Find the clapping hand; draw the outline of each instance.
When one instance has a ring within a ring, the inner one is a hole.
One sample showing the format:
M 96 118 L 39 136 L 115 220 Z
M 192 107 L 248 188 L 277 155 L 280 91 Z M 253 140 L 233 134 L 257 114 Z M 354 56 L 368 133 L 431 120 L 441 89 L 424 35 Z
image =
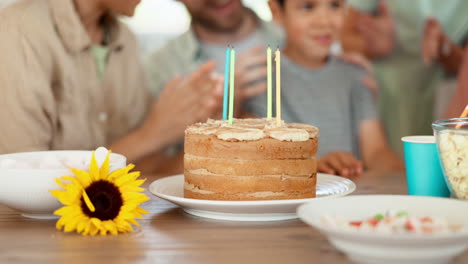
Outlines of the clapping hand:
M 264 47 L 255 47 L 240 55 L 238 59 L 237 58 L 235 77 L 235 101 L 236 115 L 238 115 L 244 101 L 250 98 L 261 94 L 267 90 L 267 59 Z
M 381 0 L 378 7 L 378 14 L 376 15 L 361 13 L 358 25 L 358 29 L 363 37 L 370 55 L 373 58 L 377 58 L 387 56 L 392 52 L 395 45 L 395 25 L 392 16 L 386 3 Z
M 433 18 L 429 18 L 425 23 L 423 39 L 421 43 L 421 48 L 423 61 L 426 65 L 430 65 L 434 61 L 439 58 L 441 50 L 443 52 L 443 44 L 447 39 L 440 24 L 437 20 Z
M 215 66 L 215 62 L 207 62 L 201 66 L 191 74 L 185 77 L 178 77 L 168 83 L 161 93 L 158 99 L 153 105 L 148 118 L 145 123 L 148 131 L 158 131 L 160 135 L 164 135 L 164 141 L 168 144 L 174 143 L 181 139 L 187 126 L 197 122 L 204 122 L 208 118 L 213 116 L 220 109 L 222 101 L 222 79 L 213 73 Z

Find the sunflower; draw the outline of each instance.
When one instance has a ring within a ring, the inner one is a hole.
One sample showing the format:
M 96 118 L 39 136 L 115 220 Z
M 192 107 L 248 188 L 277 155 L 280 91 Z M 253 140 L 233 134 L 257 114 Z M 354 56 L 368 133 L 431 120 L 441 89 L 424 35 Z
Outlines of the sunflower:
M 132 225 L 140 226 L 134 218 L 142 218 L 142 214 L 147 214 L 149 213 L 138 206 L 149 199 L 145 194 L 141 193 L 144 189 L 139 186 L 146 180 L 136 180 L 140 176 L 140 172 L 130 172 L 134 167 L 133 163 L 127 166 L 109 173 L 110 151 L 108 151 L 107 156 L 100 169 L 93 151 L 89 171 L 87 171 L 71 168 L 75 176 L 66 176 L 56 179 L 57 184 L 64 190 L 50 190 L 51 194 L 59 200 L 64 206 L 53 213 L 61 217 L 56 224 L 56 228 L 68 232 L 75 231 L 84 235 L 102 235 L 124 233 L 134 230 Z

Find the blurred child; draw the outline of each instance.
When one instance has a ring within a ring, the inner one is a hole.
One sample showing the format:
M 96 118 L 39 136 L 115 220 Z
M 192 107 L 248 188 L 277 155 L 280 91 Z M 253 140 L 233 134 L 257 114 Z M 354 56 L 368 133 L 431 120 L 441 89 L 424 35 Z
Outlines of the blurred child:
M 271 0 L 270 5 L 274 18 L 284 29 L 287 37 L 281 59 L 282 97 L 282 118 L 287 122 L 298 122 L 311 124 L 316 126 L 320 129 L 318 171 L 349 177 L 361 175 L 363 169 L 396 170 L 403 170 L 403 164 L 399 157 L 391 151 L 387 143 L 380 123 L 377 116 L 372 96 L 369 90 L 363 86 L 362 79 L 365 75 L 363 70 L 329 55 L 330 46 L 338 38 L 346 13 L 346 2 L 342 0 Z M 246 108 L 258 116 L 264 116 L 266 112 L 265 94 L 248 101 Z

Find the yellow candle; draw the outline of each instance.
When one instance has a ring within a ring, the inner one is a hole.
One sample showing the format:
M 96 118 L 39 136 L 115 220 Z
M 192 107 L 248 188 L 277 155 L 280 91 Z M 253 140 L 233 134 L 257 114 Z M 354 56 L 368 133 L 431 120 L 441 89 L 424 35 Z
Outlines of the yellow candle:
M 280 68 L 280 52 L 278 48 L 275 53 L 276 69 L 276 115 L 277 125 L 280 125 L 281 123 L 281 87 Z
M 234 108 L 233 110 L 234 104 L 234 88 L 235 88 L 234 84 L 235 64 L 235 51 L 233 48 L 230 53 L 230 79 L 229 98 L 229 124 L 232 125 L 233 123 L 233 114 Z
M 272 118 L 272 54 L 271 49 L 268 45 L 267 52 L 267 118 L 270 119 Z

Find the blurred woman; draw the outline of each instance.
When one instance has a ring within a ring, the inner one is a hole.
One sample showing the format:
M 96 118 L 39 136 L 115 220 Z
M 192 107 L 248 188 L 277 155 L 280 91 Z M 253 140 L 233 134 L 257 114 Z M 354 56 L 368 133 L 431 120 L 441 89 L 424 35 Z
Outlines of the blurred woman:
M 107 146 L 116 152 L 126 155 L 129 161 L 137 161 L 177 141 L 182 137 L 186 125 L 205 119 L 218 107 L 219 81 L 208 76 L 215 66 L 207 63 L 184 79 L 178 78 L 167 85 L 157 102 L 152 103 L 145 82 L 145 76 L 138 60 L 137 47 L 134 37 L 124 24 L 117 19 L 117 15 L 131 16 L 140 0 L 35 0 L 18 2 L 0 11 L 0 103 L 2 107 L 0 118 L 2 126 L 0 141 L 0 153 L 42 150 L 69 149 L 93 149 L 99 146 Z M 193 92 L 192 86 L 204 88 Z
M 402 153 L 401 137 L 409 135 L 432 134 L 431 124 L 440 114 L 445 106 L 443 95 L 449 98 L 447 89 L 439 89 L 441 84 L 448 85 L 455 75 L 460 60 L 440 60 L 456 53 L 460 54 L 453 44 L 460 46 L 464 43 L 468 34 L 468 18 L 465 13 L 468 8 L 468 1 L 462 0 L 443 1 L 433 0 L 349 0 L 350 5 L 355 8 L 353 15 L 354 23 L 348 31 L 359 38 L 352 39 L 351 45 L 344 44 L 344 50 L 361 50 L 366 55 L 373 60 L 376 77 L 379 85 L 378 98 L 379 113 L 384 124 L 385 130 L 392 147 Z M 451 42 L 440 42 L 438 28 L 443 28 L 446 36 Z M 440 52 L 446 55 L 437 56 Z

